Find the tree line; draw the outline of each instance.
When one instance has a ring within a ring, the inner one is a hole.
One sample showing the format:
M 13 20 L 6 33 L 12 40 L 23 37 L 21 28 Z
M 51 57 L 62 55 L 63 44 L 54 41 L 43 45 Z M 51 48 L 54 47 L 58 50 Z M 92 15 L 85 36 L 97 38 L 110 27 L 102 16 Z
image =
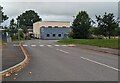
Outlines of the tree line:
M 97 16 L 96 14 L 95 18 L 96 16 L 96 22 L 95 22 L 90 18 L 89 14 L 85 11 L 82 11 L 80 12 L 76 15 L 71 27 L 72 29 L 72 30 L 69 34 L 70 37 L 74 39 L 85 39 L 90 38 L 94 39 L 95 38 L 100 38 L 98 39 L 105 37 L 110 39 L 112 35 L 113 36 L 118 36 L 120 35 L 120 31 L 119 22 L 115 17 L 113 13 L 105 13 L 102 17 L 101 15 Z M 29 10 L 27 11 L 26 11 L 20 15 L 16 18 L 17 22 L 13 19 L 10 21 L 10 23 L 9 27 L 3 27 L 5 28 L 5 32 L 7 32 L 11 35 L 12 39 L 16 39 L 29 37 L 28 30 L 33 24 L 34 23 L 38 21 L 42 21 L 42 20 L 38 14 L 39 13 L 37 13 L 33 10 Z M 5 13 L 1 10 L 4 8 L 0 7 L 0 12 L 2 16 L 2 19 L 0 20 L 0 24 L 9 18 L 8 17 L 8 16 L 3 14 Z M 93 25 L 98 25 L 95 27 L 93 27 Z
M 69 34 L 70 37 L 74 39 L 80 39 L 95 38 L 101 38 L 105 37 L 110 39 L 112 35 L 113 37 L 118 36 L 120 35 L 120 31 L 119 22 L 116 18 L 115 20 L 115 17 L 113 13 L 108 13 L 108 15 L 105 11 L 105 14 L 103 16 L 99 15 L 98 17 L 96 14 L 95 18 L 96 16 L 97 27 L 93 27 L 93 23 L 94 25 L 95 23 L 89 16 L 86 11 L 83 11 L 79 12 L 77 16 L 75 18 L 71 28 L 72 28 L 72 30 Z
M 5 31 L 4 29 L 5 34 L 7 31 L 10 35 L 12 39 L 12 40 L 21 39 L 19 40 L 24 39 L 30 39 L 30 37 L 28 29 L 30 29 L 30 28 L 33 24 L 34 23 L 38 21 L 41 21 L 42 20 L 38 14 L 33 10 L 30 10 L 26 11 L 20 15 L 16 18 L 16 22 L 15 19 L 11 19 L 10 22 L 10 24 L 7 28 L 7 26 L 4 27 Z M 2 16 L 3 20 L 1 22 L 1 23 L 8 19 L 9 18 L 6 16 L 8 15 L 6 15 Z M 3 12 L 2 9 L 1 12 Z M 7 19 L 5 18 L 6 17 L 7 17 Z

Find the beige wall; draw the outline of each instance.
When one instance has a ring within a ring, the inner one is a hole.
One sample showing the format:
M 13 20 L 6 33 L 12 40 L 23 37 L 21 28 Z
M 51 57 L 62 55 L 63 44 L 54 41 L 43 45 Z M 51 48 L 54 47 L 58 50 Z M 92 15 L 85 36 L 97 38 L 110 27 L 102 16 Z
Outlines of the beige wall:
M 61 22 L 57 21 L 59 22 L 55 21 L 56 22 L 52 21 L 54 22 L 50 21 L 52 22 L 46 21 L 44 22 L 37 22 L 33 24 L 33 33 L 35 37 L 40 38 L 40 27 L 44 26 L 45 27 L 51 26 L 54 27 L 56 26 L 61 27 L 65 26 L 66 27 L 70 27 L 70 25 L 71 27 L 70 22 Z

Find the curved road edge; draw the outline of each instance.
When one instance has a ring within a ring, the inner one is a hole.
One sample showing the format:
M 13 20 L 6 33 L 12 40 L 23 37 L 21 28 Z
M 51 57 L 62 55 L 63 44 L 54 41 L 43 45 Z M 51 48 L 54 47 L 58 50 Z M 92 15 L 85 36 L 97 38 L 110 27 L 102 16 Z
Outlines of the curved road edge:
M 25 56 L 25 59 L 21 62 L 12 67 L 9 68 L 0 72 L 0 80 L 1 80 L 6 77 L 8 77 L 17 72 L 18 72 L 24 68 L 29 64 L 30 58 L 23 46 L 23 44 L 24 43 L 20 42 L 20 47 L 22 51 Z

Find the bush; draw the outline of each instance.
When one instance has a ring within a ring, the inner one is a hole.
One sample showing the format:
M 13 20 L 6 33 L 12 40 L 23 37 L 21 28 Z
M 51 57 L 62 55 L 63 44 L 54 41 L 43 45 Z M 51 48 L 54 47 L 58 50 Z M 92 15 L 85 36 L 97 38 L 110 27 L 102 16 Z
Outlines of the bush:
M 73 32 L 72 31 L 68 33 L 69 38 L 72 38 L 73 36 Z

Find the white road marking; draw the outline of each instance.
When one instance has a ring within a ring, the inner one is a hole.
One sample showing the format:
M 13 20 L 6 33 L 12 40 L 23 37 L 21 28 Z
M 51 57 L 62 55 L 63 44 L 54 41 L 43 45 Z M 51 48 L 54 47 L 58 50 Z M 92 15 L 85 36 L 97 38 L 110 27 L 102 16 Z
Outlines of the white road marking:
M 30 45 L 34 47 L 35 46 L 37 45 Z
M 46 46 L 51 47 L 53 45 L 48 45 Z
M 77 45 L 72 44 L 67 45 L 70 47 L 75 47 Z
M 29 46 L 27 45 L 22 45 L 25 46 Z
M 87 58 L 82 57 L 80 58 L 94 63 L 95 63 L 99 65 L 104 66 L 108 68 L 110 68 L 117 71 L 120 71 L 119 69 L 115 68 L 105 64 L 92 60 Z
M 64 53 L 69 54 L 71 54 L 69 52 L 59 49 L 55 49 L 57 50 Z
M 38 46 L 43 47 L 45 45 L 40 45 Z
M 63 46 L 68 46 L 66 45 L 60 45 Z
M 53 46 L 57 46 L 57 47 L 61 45 L 55 45 Z

